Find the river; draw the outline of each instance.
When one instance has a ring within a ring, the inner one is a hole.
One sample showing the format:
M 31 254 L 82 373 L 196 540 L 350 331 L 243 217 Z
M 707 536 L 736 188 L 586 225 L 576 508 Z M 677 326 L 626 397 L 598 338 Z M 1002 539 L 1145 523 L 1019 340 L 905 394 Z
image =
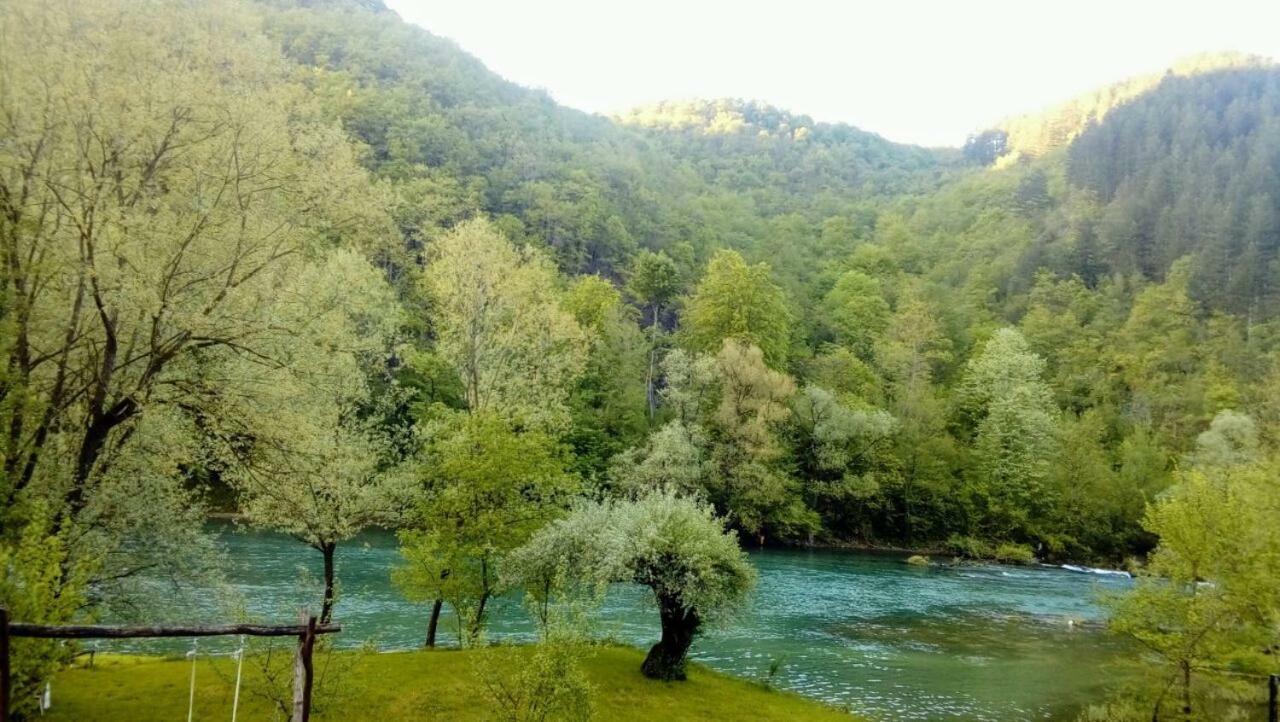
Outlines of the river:
M 696 640 L 691 656 L 711 667 L 742 677 L 763 679 L 774 660 L 781 660 L 774 684 L 822 700 L 843 705 L 874 720 L 894 721 L 951 719 L 999 721 L 1073 718 L 1083 705 L 1099 699 L 1125 652 L 1123 644 L 1100 631 L 1101 611 L 1095 603 L 1098 593 L 1126 588 L 1129 580 L 1052 568 L 982 565 L 915 567 L 898 555 L 827 551 L 765 550 L 749 554 L 760 575 L 750 608 L 731 623 Z M 335 616 L 343 625 L 341 645 L 375 644 L 382 649 L 412 648 L 422 643 L 426 609 L 406 601 L 390 583 L 388 572 L 399 560 L 392 534 L 368 533 L 339 547 L 337 567 L 342 591 Z M 254 615 L 276 620 L 289 619 L 305 601 L 317 606 L 319 594 L 313 582 L 319 571 L 320 554 L 284 536 L 258 532 L 233 532 L 225 525 L 219 534 L 227 552 L 231 599 Z M 609 593 L 597 632 L 644 648 L 656 640 L 659 622 L 642 589 L 620 586 Z M 530 639 L 534 630 L 516 600 L 501 600 L 495 607 L 488 634 L 491 640 Z M 188 605 L 173 595 L 175 614 L 206 618 L 228 603 L 227 595 L 205 590 Z M 444 621 L 441 641 L 452 643 L 452 622 Z M 103 649 L 124 649 L 120 642 Z

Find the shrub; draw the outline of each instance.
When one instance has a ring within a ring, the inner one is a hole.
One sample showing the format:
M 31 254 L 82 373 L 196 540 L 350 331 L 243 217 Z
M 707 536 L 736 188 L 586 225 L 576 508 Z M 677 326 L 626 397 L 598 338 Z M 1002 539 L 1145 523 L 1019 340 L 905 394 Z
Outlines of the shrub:
M 1017 564 L 1031 564 L 1035 562 L 1035 557 L 1034 553 L 1030 547 L 1026 545 L 1006 542 L 1000 544 L 995 548 L 994 557 L 997 561 L 1004 563 Z
M 992 557 L 993 550 L 990 544 L 973 537 L 958 535 L 951 535 L 946 544 L 948 550 L 960 557 L 972 559 L 988 559 Z
M 590 719 L 593 713 L 594 688 L 587 679 L 578 662 L 591 648 L 573 637 L 553 637 L 537 645 L 530 657 L 522 656 L 511 665 L 510 650 L 490 648 L 477 668 L 483 687 L 490 700 L 495 719 L 505 722 L 544 722 L 551 720 L 573 722 Z M 497 655 L 508 654 L 508 659 L 500 660 Z

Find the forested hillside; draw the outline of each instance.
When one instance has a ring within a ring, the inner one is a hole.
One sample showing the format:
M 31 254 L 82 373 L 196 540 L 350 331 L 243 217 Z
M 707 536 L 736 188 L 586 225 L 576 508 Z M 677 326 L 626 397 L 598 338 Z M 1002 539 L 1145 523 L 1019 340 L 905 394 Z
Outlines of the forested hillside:
M 0 172 L 4 368 L 0 384 L 9 601 L 31 618 L 72 618 L 82 607 L 132 609 L 137 571 L 213 572 L 198 520 L 213 500 L 254 525 L 288 532 L 323 555 L 326 619 L 335 605 L 334 548 L 367 527 L 400 529 L 406 563 L 396 580 L 414 600 L 453 605 L 474 635 L 482 631 L 486 600 L 509 589 L 520 563 L 543 563 L 525 545 L 572 508 L 560 530 L 617 516 L 633 523 L 719 524 L 679 505 L 696 499 L 748 544 L 867 544 L 942 550 L 964 557 L 1120 562 L 1147 554 L 1172 529 L 1195 480 L 1240 472 L 1257 495 L 1280 441 L 1280 68 L 1261 60 L 1231 57 L 1116 86 L 1044 113 L 977 132 L 964 149 L 923 149 L 750 101 L 670 102 L 608 118 L 581 113 L 499 78 L 451 42 L 405 23 L 375 2 L 266 2 L 195 9 L 178 3 L 95 0 L 76 12 L 20 0 L 3 9 Z M 1222 554 L 1269 545 L 1261 523 L 1219 533 Z M 751 583 L 747 570 L 707 598 L 726 606 Z
M 339 6 L 275 9 L 266 16 L 287 57 L 364 150 L 364 163 L 396 196 L 395 216 L 414 252 L 460 219 L 481 213 L 511 242 L 550 249 L 563 274 L 598 273 L 622 291 L 659 358 L 680 347 L 715 353 L 723 337 L 744 337 L 767 352 L 771 366 L 802 390 L 796 399 L 822 397 L 841 418 L 840 452 L 802 451 L 834 431 L 803 425 L 804 405 L 780 399 L 783 410 L 769 429 L 779 447 L 765 465 L 775 487 L 765 509 L 781 516 L 750 525 L 767 538 L 861 540 L 908 545 L 959 537 L 1029 542 L 1042 555 L 1118 557 L 1143 550 L 1137 522 L 1142 510 L 1218 411 L 1237 408 L 1264 417 L 1271 361 L 1275 274 L 1276 83 L 1280 73 L 1253 57 L 1212 56 L 1125 83 L 975 136 L 991 157 L 895 144 L 848 126 L 828 125 L 756 102 L 724 100 L 666 103 L 625 113 L 612 121 L 560 107 L 540 92 L 513 87 L 448 42 L 388 15 Z M 996 438 L 1042 416 L 1041 432 L 1012 447 L 983 435 L 990 399 L 964 409 L 978 365 L 995 353 L 1023 358 L 1031 365 L 1023 383 L 1045 389 L 1041 402 L 1010 410 L 1009 430 L 985 429 Z M 578 464 L 589 477 L 609 468 L 605 450 L 623 450 L 668 416 L 656 402 L 652 421 L 601 418 L 607 429 L 577 427 Z M 672 276 L 660 299 L 627 283 L 650 265 L 670 264 Z M 670 389 L 660 367 L 653 385 Z

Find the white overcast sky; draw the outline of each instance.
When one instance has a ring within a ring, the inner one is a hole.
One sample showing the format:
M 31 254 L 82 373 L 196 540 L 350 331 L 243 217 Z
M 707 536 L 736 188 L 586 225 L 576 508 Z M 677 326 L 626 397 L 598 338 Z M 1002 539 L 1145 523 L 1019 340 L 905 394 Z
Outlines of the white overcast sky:
M 454 40 L 500 75 L 523 85 L 543 88 L 561 103 L 592 112 L 609 113 L 661 99 L 736 97 L 762 100 L 823 121 L 843 121 L 899 141 L 933 145 L 959 145 L 970 132 L 1008 115 L 1034 111 L 1089 89 L 1136 74 L 1159 70 L 1178 58 L 1199 52 L 1233 50 L 1280 58 L 1280 0 L 1163 0 L 1020 0 L 875 0 L 787 0 L 768 2 L 702 0 L 384 0 L 401 18 Z

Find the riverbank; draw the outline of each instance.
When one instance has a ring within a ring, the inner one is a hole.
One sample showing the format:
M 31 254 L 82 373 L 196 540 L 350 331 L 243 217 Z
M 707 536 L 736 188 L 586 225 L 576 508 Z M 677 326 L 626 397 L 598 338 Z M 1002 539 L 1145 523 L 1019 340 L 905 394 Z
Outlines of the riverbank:
M 477 672 L 483 651 L 441 651 L 382 653 L 347 651 L 334 653 L 328 660 L 317 660 L 317 674 L 325 676 L 320 664 L 329 664 L 330 678 L 318 693 L 314 720 L 483 720 L 495 718 L 491 700 Z M 598 647 L 582 664 L 595 690 L 595 718 L 611 720 L 752 720 L 781 722 L 796 719 L 849 722 L 858 718 L 791 693 L 770 689 L 762 684 L 721 674 L 694 663 L 687 682 L 667 683 L 649 680 L 639 673 L 643 652 L 626 647 Z M 99 656 L 91 669 L 82 664 L 58 674 L 54 681 L 49 720 L 157 722 L 186 719 L 191 663 L 181 659 L 117 655 Z M 200 659 L 196 669 L 195 719 L 230 719 L 236 669 L 232 658 Z M 239 711 L 239 720 L 272 719 L 272 705 L 257 692 L 264 687 L 262 670 L 250 660 L 244 666 L 245 677 Z M 530 647 L 504 647 L 495 650 L 497 663 L 512 668 L 527 661 Z
M 743 538 L 743 548 L 749 551 L 761 551 L 766 549 L 786 551 L 850 552 L 907 557 L 925 557 L 937 563 L 960 562 L 1032 565 L 1037 563 L 1069 569 L 1077 566 L 1106 570 L 1121 567 L 1126 561 L 1115 559 L 1079 559 L 1072 557 L 1055 558 L 1050 563 L 1036 557 L 1030 548 L 1023 545 L 975 542 L 971 539 L 966 549 L 958 549 L 943 542 L 937 542 L 913 546 L 906 546 L 857 540 L 824 539 L 758 546 Z M 247 523 L 245 516 L 231 506 L 206 513 L 205 517 L 209 522 L 239 525 Z M 1010 555 L 996 553 L 1001 546 L 1025 548 L 1025 554 Z M 977 547 L 984 544 L 989 548 L 986 553 Z M 389 534 L 395 534 L 395 529 L 380 529 Z
M 986 543 L 987 549 L 975 549 L 971 541 L 968 549 L 959 549 L 941 542 L 928 545 L 902 546 L 854 540 L 825 540 L 773 547 L 783 550 L 846 552 L 877 554 L 902 558 L 921 557 L 938 564 L 959 563 L 987 563 L 1060 568 L 1074 571 L 1083 569 L 1104 572 L 1122 573 L 1131 576 L 1131 572 L 1123 569 L 1132 560 L 1110 559 L 1081 559 L 1073 557 L 1059 557 L 1041 558 L 1027 545 Z

